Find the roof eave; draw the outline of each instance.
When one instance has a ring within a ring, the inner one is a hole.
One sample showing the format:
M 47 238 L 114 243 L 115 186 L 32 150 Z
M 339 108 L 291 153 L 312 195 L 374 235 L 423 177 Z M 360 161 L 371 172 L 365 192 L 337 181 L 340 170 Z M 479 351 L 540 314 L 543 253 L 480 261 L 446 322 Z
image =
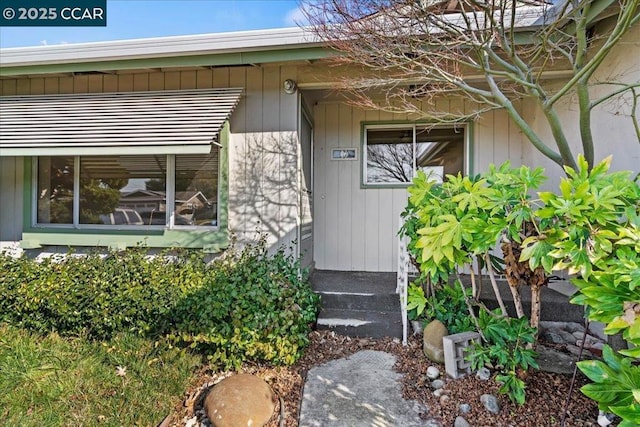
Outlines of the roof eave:
M 328 55 L 318 42 L 313 41 L 312 35 L 303 28 L 287 28 L 274 30 L 263 30 L 184 36 L 179 36 L 91 43 L 0 49 L 0 76 L 49 73 L 94 71 L 99 70 L 109 71 L 121 69 L 144 68 L 159 68 L 175 66 L 206 66 L 239 65 L 243 63 L 268 62 L 282 61 L 290 57 L 294 60 L 304 60 L 319 59 Z

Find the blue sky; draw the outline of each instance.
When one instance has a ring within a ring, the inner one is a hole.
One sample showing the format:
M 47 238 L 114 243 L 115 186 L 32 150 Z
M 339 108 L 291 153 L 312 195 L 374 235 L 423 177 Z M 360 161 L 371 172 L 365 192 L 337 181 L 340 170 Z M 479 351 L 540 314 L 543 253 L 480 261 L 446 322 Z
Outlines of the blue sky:
M 298 8 L 298 0 L 113 0 L 107 0 L 107 27 L 0 27 L 0 47 L 18 47 L 126 39 L 152 37 L 274 28 L 295 26 L 302 18 Z

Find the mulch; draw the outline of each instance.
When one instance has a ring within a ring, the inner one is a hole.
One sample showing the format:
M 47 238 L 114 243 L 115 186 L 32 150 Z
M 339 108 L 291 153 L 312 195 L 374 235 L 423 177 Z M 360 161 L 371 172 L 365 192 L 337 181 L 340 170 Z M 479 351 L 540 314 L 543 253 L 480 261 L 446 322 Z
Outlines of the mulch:
M 305 376 L 312 367 L 368 349 L 388 352 L 395 355 L 397 359 L 394 369 L 403 374 L 403 397 L 421 402 L 430 408 L 424 419 L 435 417 L 445 426 L 452 426 L 456 417 L 462 415 L 472 426 L 517 427 L 560 426 L 571 383 L 571 376 L 535 371 L 526 372 L 523 376 L 526 386 L 527 399 L 525 405 L 518 405 L 509 401 L 507 397 L 498 393 L 499 386 L 493 378 L 485 382 L 472 375 L 456 380 L 446 378 L 443 397 L 435 396 L 425 372 L 429 366 L 437 366 L 444 374 L 444 368 L 426 359 L 422 352 L 422 344 L 419 338 L 412 337 L 405 348 L 398 340 L 390 339 L 352 338 L 325 331 L 315 331 L 310 334 L 311 343 L 304 355 L 295 365 L 287 367 L 274 367 L 264 364 L 244 364 L 242 371 L 256 375 L 266 380 L 284 403 L 284 419 L 281 424 L 279 408 L 266 426 L 271 427 L 297 427 Z M 194 382 L 186 392 L 184 401 L 171 416 L 170 426 L 185 426 L 185 420 L 193 417 L 200 408 L 202 399 L 209 387 L 233 373 L 213 371 L 205 367 L 194 378 Z M 598 405 L 580 393 L 579 387 L 586 383 L 586 379 L 579 373 L 566 412 L 565 426 L 597 426 Z M 499 396 L 501 411 L 494 415 L 485 410 L 479 399 L 485 392 Z M 460 414 L 460 403 L 467 403 L 472 407 L 468 414 Z

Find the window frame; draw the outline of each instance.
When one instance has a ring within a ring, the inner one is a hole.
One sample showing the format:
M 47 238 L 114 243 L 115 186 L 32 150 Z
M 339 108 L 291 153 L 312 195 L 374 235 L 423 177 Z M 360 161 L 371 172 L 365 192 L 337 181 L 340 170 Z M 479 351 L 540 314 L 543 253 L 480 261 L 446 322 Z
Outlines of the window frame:
M 217 189 L 216 206 L 217 224 L 209 226 L 187 225 L 175 225 L 175 218 L 175 170 L 176 164 L 175 157 L 182 154 L 166 154 L 167 161 L 166 166 L 167 167 L 165 184 L 167 209 L 171 209 L 165 225 L 121 225 L 99 224 L 80 224 L 80 178 L 81 156 L 69 156 L 74 158 L 73 205 L 72 224 L 48 223 L 39 223 L 37 214 L 38 210 L 38 180 L 39 162 L 41 158 L 54 156 L 31 156 L 31 207 L 30 222 L 31 228 L 39 230 L 45 229 L 95 231 L 112 231 L 116 232 L 129 231 L 160 231 L 164 230 L 189 231 L 219 231 L 220 227 L 221 187 L 223 168 L 221 164 L 222 152 L 218 153 Z M 215 149 L 222 151 L 221 147 Z
M 361 188 L 373 188 L 377 189 L 386 188 L 406 188 L 411 185 L 411 182 L 367 182 L 367 162 L 368 160 L 367 131 L 371 129 L 380 130 L 391 129 L 402 129 L 411 128 L 413 135 L 413 146 L 412 171 L 415 175 L 416 167 L 416 159 L 415 155 L 416 139 L 416 128 L 425 126 L 433 128 L 448 129 L 462 129 L 464 133 L 463 144 L 463 166 L 462 175 L 471 175 L 472 134 L 473 130 L 472 122 L 463 122 L 456 124 L 434 124 L 423 121 L 399 121 L 383 122 L 378 121 L 374 122 L 361 122 L 361 143 L 360 182 Z

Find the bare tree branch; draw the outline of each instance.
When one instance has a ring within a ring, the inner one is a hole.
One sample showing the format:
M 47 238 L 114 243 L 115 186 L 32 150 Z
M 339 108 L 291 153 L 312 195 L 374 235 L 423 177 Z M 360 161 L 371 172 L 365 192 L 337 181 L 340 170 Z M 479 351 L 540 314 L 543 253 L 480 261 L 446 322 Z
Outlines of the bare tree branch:
M 575 166 L 576 155 L 571 150 L 556 104 L 567 96 L 577 96 L 582 152 L 593 165 L 594 147 L 591 120 L 592 108 L 604 101 L 591 101 L 592 77 L 616 44 L 640 19 L 639 0 L 620 0 L 616 3 L 605 0 L 567 0 L 554 5 L 540 0 L 463 0 L 449 1 L 427 0 L 304 0 L 303 9 L 316 37 L 341 54 L 332 57 L 331 62 L 338 67 L 348 65 L 362 72 L 342 78 L 338 87 L 348 94 L 349 103 L 363 108 L 410 114 L 417 119 L 432 120 L 437 123 L 457 123 L 478 118 L 482 113 L 503 108 L 536 149 L 559 165 Z M 514 101 L 525 98 L 535 100 L 552 130 L 553 144 L 544 141 L 514 106 Z M 435 100 L 441 97 L 466 99 L 476 106 L 472 111 L 438 111 Z M 560 71 L 569 74 L 565 82 L 551 90 L 546 77 Z M 593 26 L 605 12 L 612 25 Z M 627 91 L 638 87 L 636 83 L 630 82 Z M 634 128 L 638 128 L 638 119 L 633 116 Z M 638 101 L 634 91 L 634 113 Z

